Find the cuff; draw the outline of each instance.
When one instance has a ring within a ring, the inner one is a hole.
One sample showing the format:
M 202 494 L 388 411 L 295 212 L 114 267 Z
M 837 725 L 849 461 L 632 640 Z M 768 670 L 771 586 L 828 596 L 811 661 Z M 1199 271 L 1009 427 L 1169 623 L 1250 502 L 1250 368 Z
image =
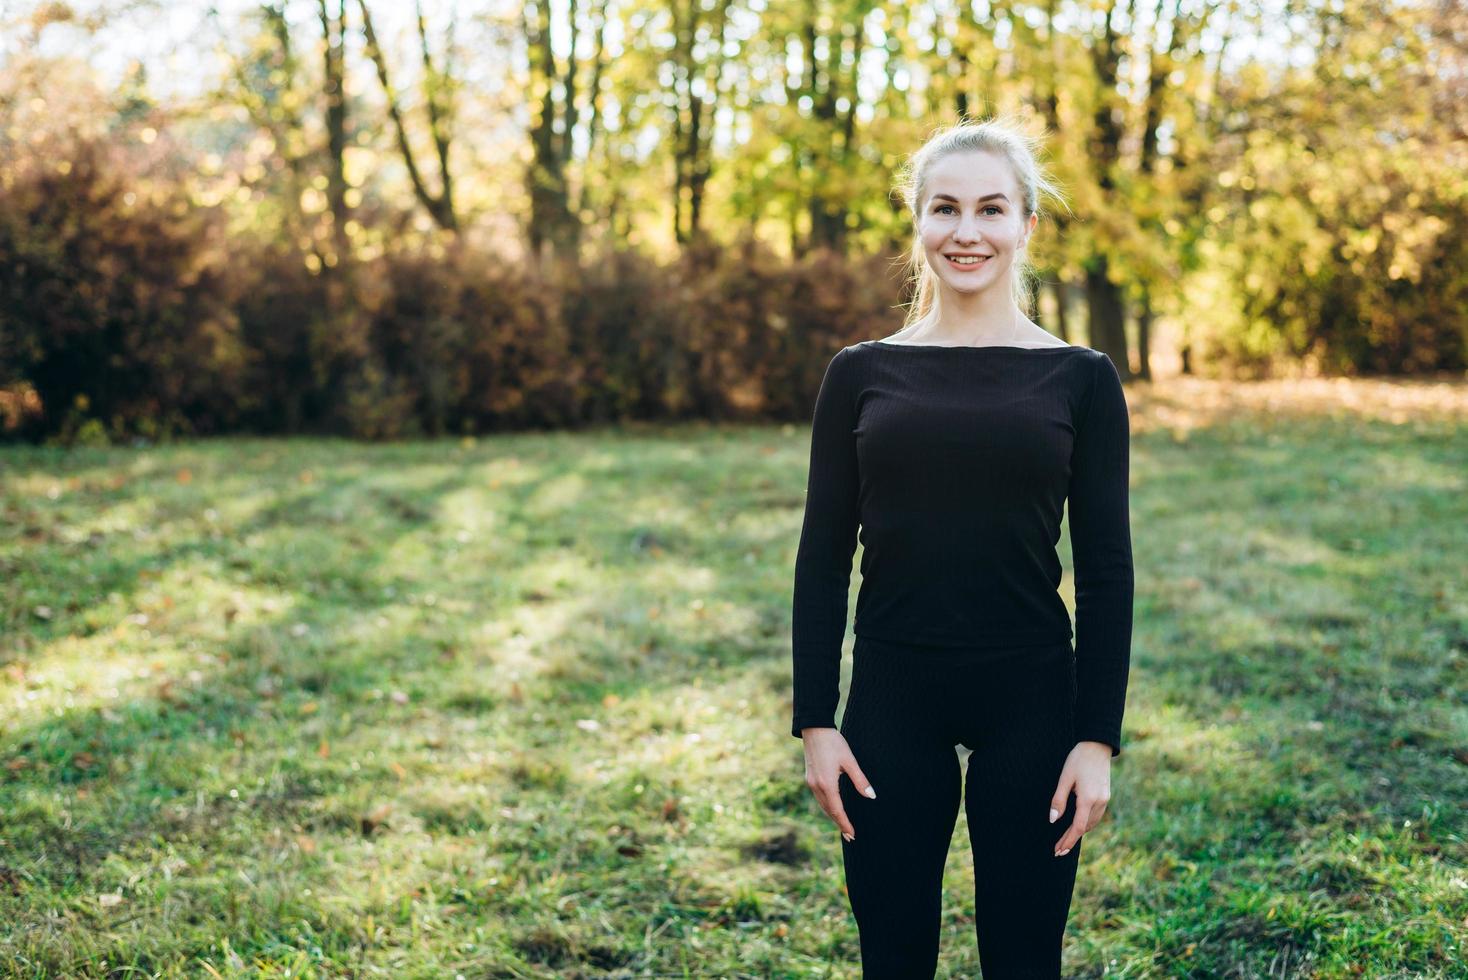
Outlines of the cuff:
M 1102 743 L 1111 747 L 1111 754 L 1113 758 L 1120 754 L 1121 748 L 1121 739 L 1120 734 L 1117 730 L 1095 729 L 1081 729 L 1076 732 L 1076 742 L 1087 741 L 1093 741 Z
M 793 718 L 791 732 L 792 736 L 800 738 L 802 729 L 811 727 L 822 728 L 836 728 L 834 717 L 829 715 L 819 716 L 797 716 Z

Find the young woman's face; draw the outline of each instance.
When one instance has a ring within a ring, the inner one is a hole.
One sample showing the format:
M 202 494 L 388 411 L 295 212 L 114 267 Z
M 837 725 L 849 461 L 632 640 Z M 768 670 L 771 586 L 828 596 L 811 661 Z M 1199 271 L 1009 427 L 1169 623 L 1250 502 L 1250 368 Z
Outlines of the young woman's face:
M 999 284 L 1007 292 L 1016 252 L 1025 244 L 1038 219 L 1024 214 L 1023 200 L 1010 165 L 1004 157 L 986 151 L 968 151 L 946 155 L 933 166 L 924 193 L 918 228 L 929 265 L 942 281 L 958 292 L 977 293 Z M 970 259 L 954 260 L 957 255 L 982 256 L 976 261 Z

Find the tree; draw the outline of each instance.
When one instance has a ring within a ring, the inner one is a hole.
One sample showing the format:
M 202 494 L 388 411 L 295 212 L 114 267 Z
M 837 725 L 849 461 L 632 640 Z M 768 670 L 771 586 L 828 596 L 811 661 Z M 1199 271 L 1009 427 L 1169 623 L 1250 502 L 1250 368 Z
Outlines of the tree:
M 387 111 L 415 197 L 439 227 L 447 231 L 457 232 L 459 223 L 454 203 L 454 191 L 450 158 L 456 88 L 452 60 L 452 19 L 441 65 L 435 61 L 431 49 L 421 1 L 415 2 L 415 21 L 423 64 L 422 86 L 430 136 L 435 154 L 439 190 L 435 193 L 427 186 L 408 137 L 400 95 L 392 83 L 387 61 L 374 27 L 366 0 L 357 0 L 362 19 L 366 51 L 374 66 L 386 100 Z

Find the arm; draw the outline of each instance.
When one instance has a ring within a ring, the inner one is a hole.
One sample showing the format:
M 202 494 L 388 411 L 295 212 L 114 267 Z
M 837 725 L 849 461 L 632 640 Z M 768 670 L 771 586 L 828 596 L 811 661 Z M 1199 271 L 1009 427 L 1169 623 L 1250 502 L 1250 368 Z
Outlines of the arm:
M 1068 505 L 1075 583 L 1077 696 L 1076 713 L 1076 741 L 1096 741 L 1110 746 L 1112 757 L 1121 753 L 1121 729 L 1129 666 L 1134 580 L 1129 523 L 1129 414 L 1119 374 L 1108 355 L 1096 356 L 1093 381 L 1073 445 Z
M 791 734 L 800 738 L 802 728 L 834 728 L 839 695 L 839 677 L 852 560 L 857 540 L 858 514 L 858 473 L 855 443 L 855 386 L 851 383 L 852 354 L 843 348 L 830 361 L 817 396 L 813 416 L 807 493 L 794 573 L 792 618 L 794 711 Z

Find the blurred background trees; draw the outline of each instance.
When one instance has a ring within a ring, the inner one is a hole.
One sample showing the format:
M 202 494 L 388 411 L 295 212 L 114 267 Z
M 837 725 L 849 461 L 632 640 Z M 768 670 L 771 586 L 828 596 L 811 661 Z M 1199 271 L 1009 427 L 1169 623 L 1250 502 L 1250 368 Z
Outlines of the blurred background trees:
M 323 431 L 381 438 L 639 418 L 805 418 L 824 363 L 839 345 L 887 335 L 900 324 L 910 220 L 890 188 L 895 170 L 937 125 L 1016 112 L 1043 135 L 1070 208 L 1050 201 L 1033 249 L 1043 280 L 1032 315 L 1054 333 L 1108 351 L 1125 374 L 1463 371 L 1468 343 L 1468 13 L 1451 0 L 1282 0 L 1270 3 L 1112 0 L 904 4 L 872 0 L 474 3 L 301 0 L 199 6 L 139 1 L 6 4 L 0 17 L 0 432 L 21 438 L 99 439 L 231 431 Z

